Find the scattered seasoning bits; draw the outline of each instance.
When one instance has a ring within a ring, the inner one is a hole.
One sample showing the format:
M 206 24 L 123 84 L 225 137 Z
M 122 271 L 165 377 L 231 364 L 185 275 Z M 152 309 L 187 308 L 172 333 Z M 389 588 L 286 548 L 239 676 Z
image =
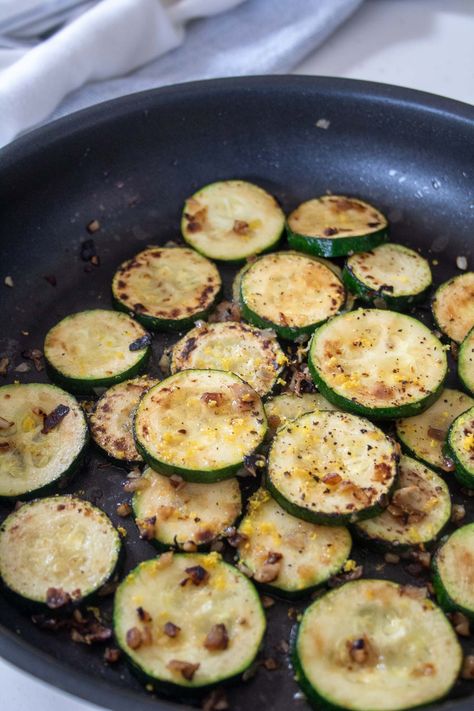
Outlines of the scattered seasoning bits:
M 15 370 L 13 371 L 20 373 L 24 373 L 29 372 L 30 368 L 30 366 L 26 363 L 21 363 L 13 369 Z
M 30 350 L 25 350 L 21 352 L 21 356 L 26 359 L 32 361 L 37 372 L 42 372 L 44 369 L 43 360 L 42 362 L 43 356 L 43 352 L 39 349 L 35 348 Z
M 149 622 L 153 621 L 151 616 L 143 607 L 139 606 L 136 611 L 137 611 L 137 615 L 141 622 Z
M 141 474 L 137 477 L 128 479 L 123 485 L 123 490 L 128 493 L 132 493 L 136 491 L 141 491 L 145 489 L 149 486 L 149 480 L 144 477 L 143 478 Z
M 92 221 L 87 224 L 86 228 L 89 233 L 92 234 L 100 230 L 100 223 L 97 219 L 93 219 Z
M 196 672 L 200 666 L 199 662 L 194 664 L 189 662 L 178 660 L 172 660 L 167 664 L 167 668 L 171 671 L 176 672 L 180 672 L 184 679 L 188 681 L 192 681 Z
M 274 671 L 278 669 L 279 667 L 279 663 L 272 657 L 268 657 L 270 658 L 267 658 L 262 661 L 262 665 L 266 670 L 270 671 Z
M 196 552 L 198 547 L 197 548 L 197 544 L 193 541 L 187 541 L 183 543 L 182 547 L 183 551 L 189 553 Z
M 177 637 L 177 636 L 181 630 L 181 628 L 170 621 L 168 621 L 164 626 L 164 634 L 171 638 L 173 638 Z
M 121 654 L 119 649 L 114 647 L 106 647 L 104 654 L 104 661 L 108 664 L 115 664 L 120 660 Z
M 271 597 L 266 595 L 262 595 L 261 598 L 262 606 L 266 609 L 273 607 L 275 604 L 275 600 Z
M 56 588 L 52 587 L 47 589 L 46 596 L 46 605 L 51 609 L 57 609 L 63 607 L 69 603 L 70 603 L 72 599 L 70 594 L 66 592 L 61 588 Z
M 456 265 L 458 269 L 463 270 L 467 270 L 468 265 L 466 256 L 458 256 L 456 259 Z
M 198 586 L 207 582 L 210 576 L 207 570 L 201 566 L 197 565 L 185 569 L 186 574 L 187 572 L 187 577 L 180 582 L 180 586 L 183 587 L 190 583 L 194 585 Z
M 454 629 L 458 635 L 465 637 L 469 637 L 471 633 L 470 628 L 470 624 L 469 620 L 463 613 L 459 612 L 455 612 L 450 616 Z
M 12 277 L 10 276 L 6 276 L 4 279 L 4 284 L 8 287 L 12 288 L 14 287 L 14 283 Z
M 70 411 L 70 407 L 60 404 L 50 413 L 45 416 L 43 423 L 43 427 L 41 431 L 42 434 L 47 434 L 57 427 Z
M 7 375 L 8 368 L 10 363 L 10 359 L 7 357 L 3 357 L 1 358 L 0 359 L 0 375 L 4 377 Z
M 127 502 L 123 502 L 119 504 L 118 503 L 116 510 L 117 514 L 121 517 L 126 517 L 130 515 L 132 511 L 132 509 L 131 505 Z
M 324 118 L 320 118 L 315 124 L 316 127 L 321 129 L 326 130 L 330 127 L 330 122 L 329 120 Z
M 81 242 L 80 252 L 80 256 L 81 260 L 86 262 L 90 262 L 91 258 L 97 254 L 94 240 L 90 239 Z
M 387 552 L 384 557 L 385 562 L 386 562 L 390 564 L 398 564 L 400 561 L 400 556 L 397 554 L 389 552 Z
M 146 540 L 150 540 L 154 538 L 155 532 L 155 526 L 157 517 L 156 516 L 149 517 L 142 520 L 136 520 L 136 523 L 139 530 L 139 534 L 141 539 Z
M 126 636 L 126 642 L 127 646 L 134 650 L 139 648 L 142 644 L 142 635 L 140 631 L 137 627 L 133 627 L 127 631 Z
M 466 680 L 474 680 L 474 655 L 467 655 L 464 660 L 461 673 L 461 677 Z
M 227 711 L 229 708 L 229 704 L 226 696 L 224 691 L 220 688 L 213 689 L 203 700 L 201 707 L 203 711 Z
M 151 344 L 152 340 L 150 334 L 146 334 L 132 342 L 129 346 L 129 350 L 133 352 L 133 351 L 137 351 L 142 350 L 146 348 Z
M 213 626 L 207 635 L 204 642 L 204 647 L 210 651 L 222 651 L 228 648 L 229 639 L 226 626 L 220 623 Z
M 461 522 L 465 518 L 466 512 L 465 506 L 461 504 L 455 504 L 452 506 L 451 521 L 456 524 Z

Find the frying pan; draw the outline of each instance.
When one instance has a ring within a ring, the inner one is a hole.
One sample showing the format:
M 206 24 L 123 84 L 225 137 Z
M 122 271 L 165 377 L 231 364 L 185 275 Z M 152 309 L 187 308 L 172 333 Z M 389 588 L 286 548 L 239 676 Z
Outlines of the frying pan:
M 474 138 L 474 112 L 468 105 L 401 88 L 340 79 L 284 76 L 230 79 L 192 83 L 137 94 L 81 111 L 30 133 L 0 153 L 0 354 L 10 357 L 13 368 L 21 361 L 22 350 L 42 346 L 45 331 L 68 313 L 95 306 L 110 307 L 110 281 L 118 264 L 151 243 L 163 243 L 178 236 L 182 201 L 197 188 L 214 180 L 239 177 L 258 183 L 277 196 L 287 212 L 307 198 L 329 191 L 366 198 L 387 214 L 392 225 L 392 239 L 418 247 L 433 261 L 434 278 L 438 282 L 456 274 L 456 256 L 467 256 L 472 269 Z M 0 597 L 0 654 L 21 668 L 65 690 L 116 711 L 184 708 L 179 702 L 148 695 L 122 663 L 107 667 L 102 660 L 103 649 L 71 643 L 66 633 L 49 633 L 33 625 L 29 618 Z M 306 709 L 280 641 L 288 640 L 296 612 L 279 601 L 267 611 L 269 629 L 262 657 L 275 657 L 280 668 L 271 672 L 260 666 L 251 680 L 231 687 L 228 694 L 233 711 L 266 707 L 276 710 Z M 88 463 L 70 487 L 103 508 L 115 522 L 127 528 L 125 571 L 155 552 L 149 543 L 139 540 L 132 520 L 117 519 L 115 507 L 123 498 L 121 484 L 125 473 L 92 451 Z M 363 565 L 365 574 L 416 583 L 403 566 L 384 565 L 382 556 L 357 545 L 352 556 Z M 474 687 L 459 682 L 448 700 L 428 708 L 467 711 L 474 706 Z M 101 227 L 93 236 L 101 264 L 91 270 L 80 258 L 80 243 L 89 237 L 85 226 L 96 218 Z M 20 376 L 11 369 L 4 382 L 46 380 L 46 375 L 33 370 Z M 164 345 L 173 341 L 169 336 L 154 338 L 154 360 L 150 371 L 158 374 L 158 360 Z M 220 269 L 229 293 L 232 267 Z M 103 615 L 110 615 L 111 600 L 102 603 Z M 12 276 L 14 288 L 3 286 L 4 276 Z M 474 506 L 468 503 L 468 520 L 472 520 Z M 0 521 L 9 508 L 0 505 Z M 474 651 L 472 642 L 467 639 L 466 650 Z M 453 484 L 454 500 L 459 493 Z

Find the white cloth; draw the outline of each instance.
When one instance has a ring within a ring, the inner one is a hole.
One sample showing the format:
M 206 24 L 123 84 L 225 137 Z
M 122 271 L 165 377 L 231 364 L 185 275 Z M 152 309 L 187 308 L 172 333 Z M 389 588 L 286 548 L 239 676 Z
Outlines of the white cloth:
M 20 133 L 44 121 L 110 98 L 171 83 L 222 76 L 284 72 L 291 69 L 330 35 L 364 0 L 174 0 L 103 0 L 48 40 L 30 50 L 0 74 L 0 146 L 7 143 Z

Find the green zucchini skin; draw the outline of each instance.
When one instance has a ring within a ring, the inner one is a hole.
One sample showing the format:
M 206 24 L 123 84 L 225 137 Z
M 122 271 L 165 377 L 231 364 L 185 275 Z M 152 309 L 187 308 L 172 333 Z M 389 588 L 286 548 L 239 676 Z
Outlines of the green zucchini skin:
M 316 387 L 326 399 L 338 408 L 345 410 L 351 413 L 378 420 L 394 419 L 413 416 L 421 413 L 440 398 L 448 372 L 447 357 L 444 354 L 444 374 L 436 388 L 417 401 L 399 405 L 382 407 L 371 407 L 359 402 L 354 398 L 345 397 L 329 386 L 320 374 L 313 360 L 313 350 L 318 338 L 336 319 L 342 319 L 352 315 L 348 312 L 334 317 L 317 329 L 312 336 L 308 357 L 308 367 Z M 353 316 L 358 313 L 369 314 L 376 312 L 394 314 L 398 312 L 387 312 L 377 309 L 361 309 L 352 313 Z M 420 322 L 408 315 L 400 314 L 400 318 L 408 319 L 416 322 L 423 326 Z
M 306 334 L 312 334 L 315 329 L 325 321 L 297 328 L 289 326 L 281 326 L 263 318 L 249 308 L 241 298 L 241 310 L 243 318 L 251 324 L 262 329 L 271 329 L 275 331 L 281 339 L 292 341 L 295 340 L 298 336 Z
M 287 218 L 286 227 L 288 242 L 293 249 L 321 257 L 339 257 L 355 252 L 367 251 L 379 245 L 388 239 L 388 223 L 384 215 L 371 205 L 359 199 L 338 195 L 327 195 L 311 199 L 299 205 Z M 298 230 L 297 221 L 301 226 L 301 218 L 306 215 L 306 225 L 310 224 L 310 228 L 306 227 L 307 235 L 302 227 Z M 353 226 L 349 230 L 346 224 L 338 216 L 338 212 L 346 212 L 346 220 Z M 364 212 L 365 216 L 362 220 L 358 220 L 354 213 L 350 219 L 347 215 L 350 211 L 357 213 Z M 331 238 L 331 236 L 343 232 L 356 232 L 353 234 Z M 376 221 L 367 223 L 366 220 Z M 308 220 L 308 212 L 311 216 Z
M 119 623 L 120 613 L 119 609 L 120 597 L 116 595 L 114 606 L 113 623 L 116 637 L 119 641 L 119 645 L 131 670 L 143 684 L 151 684 L 156 691 L 172 697 L 178 696 L 188 700 L 195 698 L 199 699 L 201 694 L 213 688 L 218 684 L 231 683 L 241 678 L 242 673 L 253 663 L 254 657 L 248 658 L 242 667 L 228 676 L 208 682 L 198 682 L 182 683 L 165 680 L 151 674 L 138 663 L 127 650 L 126 645 L 120 642 Z M 258 594 L 251 581 L 248 581 L 258 616 L 262 625 L 262 638 L 265 631 L 265 614 Z M 183 560 L 189 560 L 191 564 L 200 558 L 201 560 L 212 554 L 188 553 L 174 553 Z M 153 562 L 148 560 L 141 563 L 121 582 L 118 592 L 127 583 L 128 577 Z M 221 561 L 222 565 L 234 570 L 232 566 L 228 563 Z M 240 576 L 244 577 L 242 573 L 236 571 Z M 203 560 L 204 566 L 207 563 Z
M 55 368 L 45 358 L 46 364 L 46 371 L 50 379 L 58 385 L 68 391 L 78 395 L 96 395 L 96 388 L 108 388 L 124 381 L 141 375 L 145 370 L 148 364 L 151 354 L 151 347 L 144 349 L 143 356 L 140 361 L 126 371 L 118 375 L 107 378 L 89 379 L 85 379 L 81 380 L 67 377 Z
M 431 568 L 432 574 L 432 581 L 438 603 L 446 612 L 461 612 L 474 622 L 474 607 L 470 608 L 457 602 L 448 591 L 441 574 L 439 560 L 442 553 L 443 547 L 447 543 L 452 540 L 453 536 L 459 535 L 466 529 L 470 529 L 474 528 L 474 524 L 470 523 L 458 529 L 446 539 L 433 556 Z
M 288 243 L 291 248 L 314 256 L 318 256 L 328 258 L 342 257 L 354 252 L 360 252 L 367 251 L 376 247 L 388 240 L 388 228 L 383 228 L 379 231 L 369 235 L 353 237 L 343 237 L 333 240 L 321 237 L 316 238 L 303 235 L 292 231 L 287 222 L 286 226 Z
M 22 385 L 7 385 L 0 388 L 0 399 L 4 396 L 10 398 L 17 388 L 25 393 L 29 393 L 27 398 L 30 405 L 34 405 L 34 392 L 37 388 L 55 392 L 57 405 L 62 400 L 72 407 L 79 416 L 82 432 L 82 443 L 75 456 L 67 467 L 54 478 L 39 486 L 28 488 L 15 494 L 0 493 L 0 501 L 13 502 L 18 500 L 27 501 L 52 494 L 65 488 L 84 464 L 90 439 L 87 423 L 84 413 L 79 404 L 70 394 L 53 385 L 31 383 Z
M 138 312 L 133 312 L 117 299 L 113 293 L 112 298 L 114 308 L 118 311 L 131 314 L 136 321 L 152 332 L 179 333 L 194 327 L 196 321 L 206 319 L 223 293 L 221 288 L 220 291 L 216 294 L 216 298 L 209 308 L 192 315 L 192 316 L 180 319 L 162 319 Z
M 448 455 L 454 462 L 455 466 L 454 475 L 461 485 L 474 490 L 474 465 L 470 468 L 464 463 L 455 442 L 455 434 L 457 430 L 462 424 L 463 420 L 467 419 L 474 423 L 474 407 L 471 408 L 460 415 L 454 420 L 449 429 L 446 444 L 446 451 Z
M 376 300 L 382 300 L 389 309 L 402 312 L 407 311 L 417 304 L 425 300 L 431 289 L 432 284 L 431 273 L 428 262 L 412 250 L 398 244 L 386 243 L 380 247 L 381 253 L 388 249 L 395 253 L 399 252 L 412 255 L 420 261 L 425 263 L 425 270 L 431 275 L 424 288 L 409 294 L 405 294 L 393 295 L 389 290 L 382 287 L 377 290 L 373 289 L 356 274 L 356 258 L 349 257 L 346 261 L 343 270 L 342 278 L 344 283 L 349 290 L 359 298 L 365 302 L 372 303 Z M 377 252 L 377 247 L 373 252 Z
M 472 328 L 467 335 L 460 347 L 458 357 L 458 376 L 463 386 L 470 394 L 474 395 L 474 328 Z
M 19 609 L 28 614 L 40 614 L 44 613 L 60 617 L 69 616 L 76 609 L 85 605 L 100 602 L 103 598 L 100 594 L 100 590 L 109 582 L 118 578 L 122 570 L 125 558 L 125 550 L 121 543 L 119 535 L 114 526 L 117 537 L 117 554 L 115 563 L 101 583 L 97 588 L 76 599 L 72 599 L 69 603 L 59 608 L 53 610 L 44 602 L 25 597 L 16 591 L 6 583 L 5 579 L 0 574 L 0 589 L 3 595 L 13 604 Z M 32 499 L 25 504 L 25 506 L 30 506 L 40 501 L 44 501 L 48 499 L 56 500 L 73 499 L 81 500 L 77 497 L 73 495 L 67 495 L 61 496 L 55 495 L 50 497 Z M 2 532 L 9 518 L 15 514 L 13 511 L 3 522 L 0 530 Z M 99 509 L 103 515 L 107 517 L 111 526 L 112 524 L 106 513 Z M 84 503 L 97 508 L 85 500 Z

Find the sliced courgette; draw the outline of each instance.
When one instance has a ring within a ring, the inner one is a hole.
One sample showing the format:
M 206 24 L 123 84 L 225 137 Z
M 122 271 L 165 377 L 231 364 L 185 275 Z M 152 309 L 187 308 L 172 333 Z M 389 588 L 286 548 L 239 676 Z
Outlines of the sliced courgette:
M 306 333 L 312 333 L 317 326 L 338 312 L 345 302 L 345 291 L 341 281 L 328 267 L 311 257 L 293 252 L 281 252 L 261 257 L 253 262 L 244 273 L 241 280 L 241 307 L 244 318 L 260 328 L 273 328 L 280 337 L 291 339 Z
M 474 272 L 465 272 L 440 285 L 434 295 L 432 302 L 432 310 L 434 318 L 440 330 L 455 342 L 461 343 L 474 326 Z
M 420 415 L 404 418 L 396 422 L 396 431 L 403 448 L 408 454 L 441 472 L 448 472 L 452 470 L 452 464 L 446 458 L 443 452 L 449 428 L 456 417 L 474 405 L 474 400 L 460 391 L 447 388 L 442 391 L 438 400 Z
M 65 484 L 81 465 L 88 441 L 87 424 L 82 410 L 73 396 L 53 385 L 32 383 L 7 385 L 0 388 L 0 498 L 20 498 L 25 499 L 45 494 L 59 485 Z
M 317 599 L 305 612 L 297 633 L 293 654 L 293 660 L 298 682 L 309 699 L 319 707 L 357 711 L 400 711 L 433 702 L 445 696 L 455 683 L 462 663 L 462 650 L 450 624 L 440 609 L 428 599 L 411 594 L 411 589 L 386 580 L 357 580 L 346 584 Z
M 267 488 L 279 504 L 292 515 L 316 523 L 340 525 L 346 522 L 359 520 L 377 515 L 387 506 L 389 495 L 395 483 L 397 472 L 397 456 L 394 442 L 377 427 L 367 420 L 347 413 L 321 410 L 309 413 L 289 422 L 277 432 L 271 446 L 268 459 Z
M 201 688 L 226 681 L 241 674 L 252 664 L 259 649 L 265 629 L 265 616 L 257 593 L 251 582 L 235 568 L 223 561 L 218 554 L 167 554 L 141 563 L 125 579 L 117 589 L 114 606 L 114 628 L 118 644 L 142 679 L 167 691 Z
M 187 544 L 203 546 L 222 536 L 225 530 L 234 524 L 241 512 L 241 496 L 238 480 L 234 478 L 215 483 L 211 486 L 204 484 L 176 481 L 147 468 L 142 477 L 142 481 L 146 481 L 148 486 L 136 492 L 133 498 L 133 508 L 139 529 L 148 531 L 147 539 L 152 540 L 160 546 L 176 546 L 181 548 Z
M 159 382 L 157 379 L 146 376 L 142 376 L 137 378 L 120 383 L 107 390 L 98 400 L 89 420 L 91 435 L 95 443 L 109 456 L 118 461 L 134 463 L 143 461 L 136 449 L 133 434 L 133 417 L 141 397 L 146 391 Z
M 174 347 L 172 352 L 171 367 L 172 373 L 186 369 L 214 369 L 234 372 L 250 385 L 262 396 L 268 394 L 273 388 L 287 360 L 274 334 L 256 328 L 247 324 L 236 322 L 201 324 L 188 332 Z
M 253 389 L 233 373 L 214 370 L 185 370 L 172 375 L 148 391 L 141 400 L 135 415 L 134 428 L 137 449 L 149 465 L 164 474 L 178 474 L 188 481 L 207 483 L 232 477 L 242 465 L 245 457 L 253 453 L 265 437 L 267 425 L 261 398 Z
M 360 309 L 337 316 L 314 333 L 309 353 L 308 365 L 316 385 L 325 397 L 339 407 L 355 413 L 379 419 L 410 416 L 422 411 L 438 398 L 447 373 L 447 360 L 443 346 L 427 327 L 412 317 L 392 311 L 377 309 Z
M 468 410 L 459 415 L 453 422 L 449 429 L 447 439 L 447 451 L 455 465 L 455 475 L 461 484 L 470 488 L 474 488 L 474 406 Z
M 238 529 L 237 544 L 240 561 L 250 572 L 254 580 L 269 591 L 290 598 L 297 597 L 308 592 L 322 584 L 341 569 L 348 559 L 352 543 L 348 529 L 342 526 L 321 526 L 297 519 L 279 506 L 266 490 L 260 489 L 249 499 L 247 512 Z
M 463 385 L 470 393 L 474 395 L 474 328 L 471 329 L 462 343 L 458 355 L 458 375 Z
M 220 293 L 222 286 L 220 275 L 215 265 L 204 257 L 189 248 L 150 247 L 122 264 L 114 276 L 112 284 L 112 292 L 116 308 L 133 314 L 138 321 L 151 330 L 162 331 L 179 331 L 189 327 L 197 320 L 205 317 L 214 305 Z
M 289 216 L 287 220 L 288 242 L 292 248 L 315 255 L 326 257 L 335 257 L 342 256 L 355 252 L 366 251 L 375 247 L 387 239 L 388 233 L 388 225 L 386 217 L 371 205 L 356 198 L 332 195 L 312 199 L 299 205 Z
M 432 561 L 433 577 L 433 583 L 439 604 L 448 612 L 459 610 L 474 620 L 474 524 L 470 523 L 458 529 L 447 538 L 437 551 Z
M 210 258 L 225 261 L 239 261 L 271 249 L 277 245 L 284 231 L 285 217 L 275 198 L 258 186 L 242 180 L 229 180 L 212 183 L 202 188 L 186 200 L 182 217 L 181 228 L 184 240 L 200 253 Z
M 400 244 L 388 243 L 379 246 L 370 251 L 354 254 L 347 259 L 343 273 L 343 280 L 348 289 L 365 301 L 378 303 L 381 299 L 389 308 L 399 311 L 404 311 L 423 300 L 430 289 L 432 281 L 431 270 L 428 261 L 415 251 Z
M 0 529 L 0 576 L 7 591 L 18 602 L 31 609 L 45 607 L 55 608 L 84 601 L 105 584 L 115 571 L 118 562 L 121 545 L 118 533 L 105 513 L 88 502 L 72 496 L 59 496 L 36 500 L 23 506 L 6 518 Z
M 434 542 L 450 519 L 451 513 L 451 499 L 449 490 L 446 484 L 438 475 L 421 463 L 403 455 L 400 461 L 399 478 L 389 506 L 379 516 L 356 524 L 356 530 L 363 538 L 383 547 L 403 549 L 415 545 L 428 545 Z
M 95 388 L 108 387 L 139 374 L 145 367 L 151 351 L 150 338 L 143 327 L 126 314 L 100 309 L 95 309 L 76 313 L 63 319 L 47 333 L 44 346 L 44 353 L 50 376 L 60 385 L 75 392 L 85 394 L 93 394 Z
M 264 407 L 268 422 L 269 430 L 273 433 L 289 421 L 297 418 L 306 413 L 316 410 L 336 410 L 337 408 L 328 401 L 319 393 L 302 393 L 300 396 L 293 392 L 288 392 L 273 397 L 266 400 Z

